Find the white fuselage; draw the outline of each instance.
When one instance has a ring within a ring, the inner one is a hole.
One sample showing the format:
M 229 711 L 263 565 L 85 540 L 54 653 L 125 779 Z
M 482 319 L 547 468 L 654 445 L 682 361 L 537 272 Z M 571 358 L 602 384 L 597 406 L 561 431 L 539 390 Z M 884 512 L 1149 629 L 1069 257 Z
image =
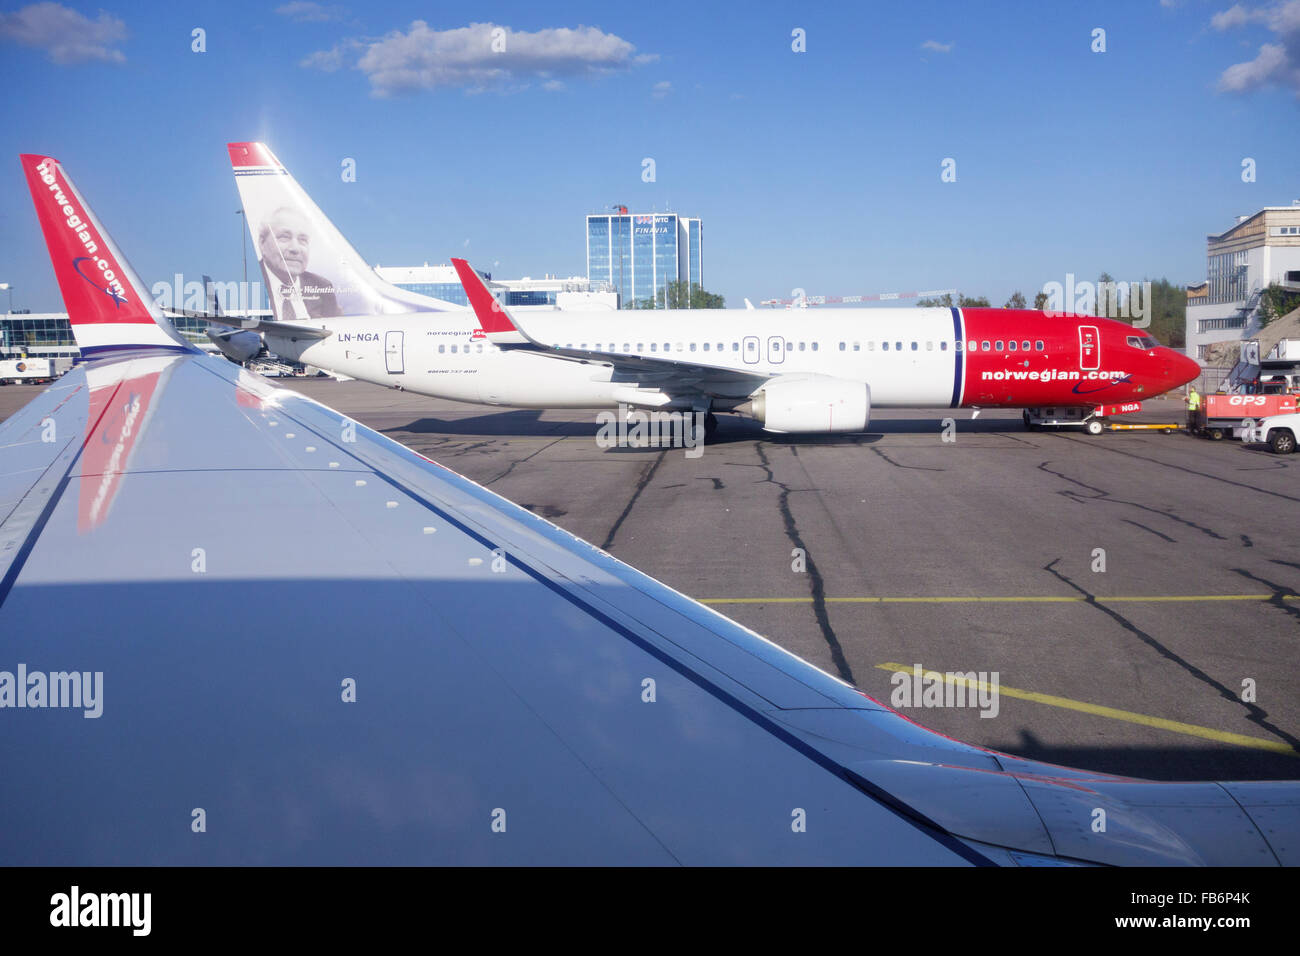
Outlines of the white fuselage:
M 807 373 L 870 382 L 874 406 L 948 406 L 954 394 L 955 333 L 951 309 L 848 309 L 812 314 L 804 310 L 669 310 L 586 313 L 552 311 L 525 313 L 529 335 L 548 345 L 635 355 L 747 372 L 761 377 Z M 268 332 L 268 345 L 276 353 L 355 378 L 457 401 L 521 407 L 602 408 L 620 404 L 662 405 L 652 374 L 641 374 L 639 386 L 602 361 L 567 361 L 530 352 L 497 347 L 481 335 L 472 311 L 331 319 L 332 336 L 322 340 L 292 340 Z M 739 399 L 753 389 L 751 385 L 737 392 Z

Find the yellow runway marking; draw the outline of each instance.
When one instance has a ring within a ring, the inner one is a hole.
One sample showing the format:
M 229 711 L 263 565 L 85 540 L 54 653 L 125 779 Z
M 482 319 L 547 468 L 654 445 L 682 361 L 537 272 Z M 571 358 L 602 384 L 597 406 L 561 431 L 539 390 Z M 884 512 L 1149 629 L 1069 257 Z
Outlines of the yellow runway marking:
M 1177 595 L 1133 596 L 1097 596 L 1090 598 L 1082 596 L 932 596 L 910 597 L 873 596 L 851 597 L 830 597 L 823 599 L 826 604 L 842 603 L 847 604 L 930 603 L 934 604 L 955 603 L 1116 603 L 1246 601 L 1269 601 L 1277 596 L 1272 594 L 1247 594 L 1243 595 Z M 699 602 L 707 605 L 722 604 L 813 604 L 813 597 L 753 597 L 749 598 L 700 598 Z M 1286 601 L 1300 601 L 1300 595 L 1284 594 L 1280 597 Z
M 1013 688 L 1000 684 L 997 689 L 998 693 L 1012 697 L 1156 728 L 1224 743 L 1282 753 L 1292 756 L 1300 756 L 1292 746 L 1286 743 L 1216 730 L 1205 727 L 1088 703 L 1067 698 Z M 938 673 L 946 683 L 958 684 L 979 689 L 992 689 L 992 685 L 952 675 L 922 670 L 925 673 Z M 889 662 L 876 665 L 877 669 L 912 674 L 913 667 Z

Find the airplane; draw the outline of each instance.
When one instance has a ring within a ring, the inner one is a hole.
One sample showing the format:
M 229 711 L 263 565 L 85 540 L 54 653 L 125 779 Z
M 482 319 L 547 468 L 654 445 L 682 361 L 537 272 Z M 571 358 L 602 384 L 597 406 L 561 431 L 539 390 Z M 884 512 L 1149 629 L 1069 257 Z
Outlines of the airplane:
M 1100 317 L 988 308 L 839 309 L 814 315 L 752 310 L 556 311 L 515 309 L 510 328 L 461 307 L 396 288 L 371 270 L 264 143 L 228 143 L 229 156 L 276 320 L 248 323 L 266 337 L 269 349 L 282 356 L 365 381 L 462 402 L 528 408 L 633 408 L 702 413 L 707 435 L 716 427 L 718 412 L 756 419 L 769 433 L 860 433 L 868 427 L 872 407 L 1022 408 L 1025 424 L 1075 424 L 1099 435 L 1103 416 L 1137 411 L 1141 402 L 1185 384 L 1200 373 L 1199 364 L 1128 324 Z
M 1300 782 L 1155 783 L 1056 766 L 971 746 L 928 730 L 778 646 L 507 500 L 326 407 L 195 348 L 176 334 L 58 161 L 46 155 L 20 157 L 75 336 L 87 359 L 0 426 L 0 753 L 1 858 L 9 865 L 678 864 L 1089 865 L 1272 865 L 1300 863 Z M 243 516 L 284 533 L 252 537 L 213 502 L 234 489 L 245 497 Z

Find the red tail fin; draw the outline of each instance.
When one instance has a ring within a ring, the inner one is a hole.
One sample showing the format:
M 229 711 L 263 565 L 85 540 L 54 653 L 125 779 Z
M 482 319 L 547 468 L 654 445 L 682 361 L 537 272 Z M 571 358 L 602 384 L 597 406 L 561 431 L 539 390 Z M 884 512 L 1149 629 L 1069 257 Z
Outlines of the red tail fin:
M 54 158 L 36 155 L 20 156 L 57 279 L 77 342 L 84 354 L 117 349 L 146 348 L 192 349 L 174 330 L 152 302 L 144 286 Z

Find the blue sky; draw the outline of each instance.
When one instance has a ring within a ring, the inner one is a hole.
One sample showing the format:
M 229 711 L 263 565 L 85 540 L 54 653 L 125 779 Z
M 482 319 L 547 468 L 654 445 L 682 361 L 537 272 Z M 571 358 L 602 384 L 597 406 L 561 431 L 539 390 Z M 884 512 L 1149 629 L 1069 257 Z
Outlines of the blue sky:
M 1226 230 L 1235 216 L 1300 198 L 1300 0 L 1264 4 L 1162 0 L 1083 4 L 929 2 L 840 4 L 658 2 L 650 4 L 499 4 L 222 2 L 179 5 L 100 0 L 0 7 L 0 280 L 14 283 L 14 307 L 62 309 L 16 157 L 23 151 L 57 156 L 145 280 L 240 277 L 239 202 L 223 144 L 232 140 L 264 139 L 370 263 L 405 265 L 462 255 L 500 277 L 585 274 L 584 216 L 618 203 L 704 218 L 706 286 L 733 304 L 791 293 L 842 295 L 953 287 L 1002 303 L 1011 292 L 1108 271 L 1121 280 L 1164 276 L 1181 284 L 1204 278 L 1206 234 Z M 481 32 L 448 33 L 476 23 L 505 27 L 506 52 L 481 52 Z M 206 53 L 190 50 L 195 27 L 206 30 Z M 956 160 L 956 182 L 941 182 L 943 159 Z M 356 160 L 357 182 L 339 176 L 344 158 Z M 641 181 L 645 157 L 656 160 L 656 182 Z M 795 28 L 806 31 L 806 52 L 791 51 Z M 1245 157 L 1255 159 L 1256 181 L 1241 181 Z M 1105 53 L 1091 51 L 1095 28 L 1105 29 Z

